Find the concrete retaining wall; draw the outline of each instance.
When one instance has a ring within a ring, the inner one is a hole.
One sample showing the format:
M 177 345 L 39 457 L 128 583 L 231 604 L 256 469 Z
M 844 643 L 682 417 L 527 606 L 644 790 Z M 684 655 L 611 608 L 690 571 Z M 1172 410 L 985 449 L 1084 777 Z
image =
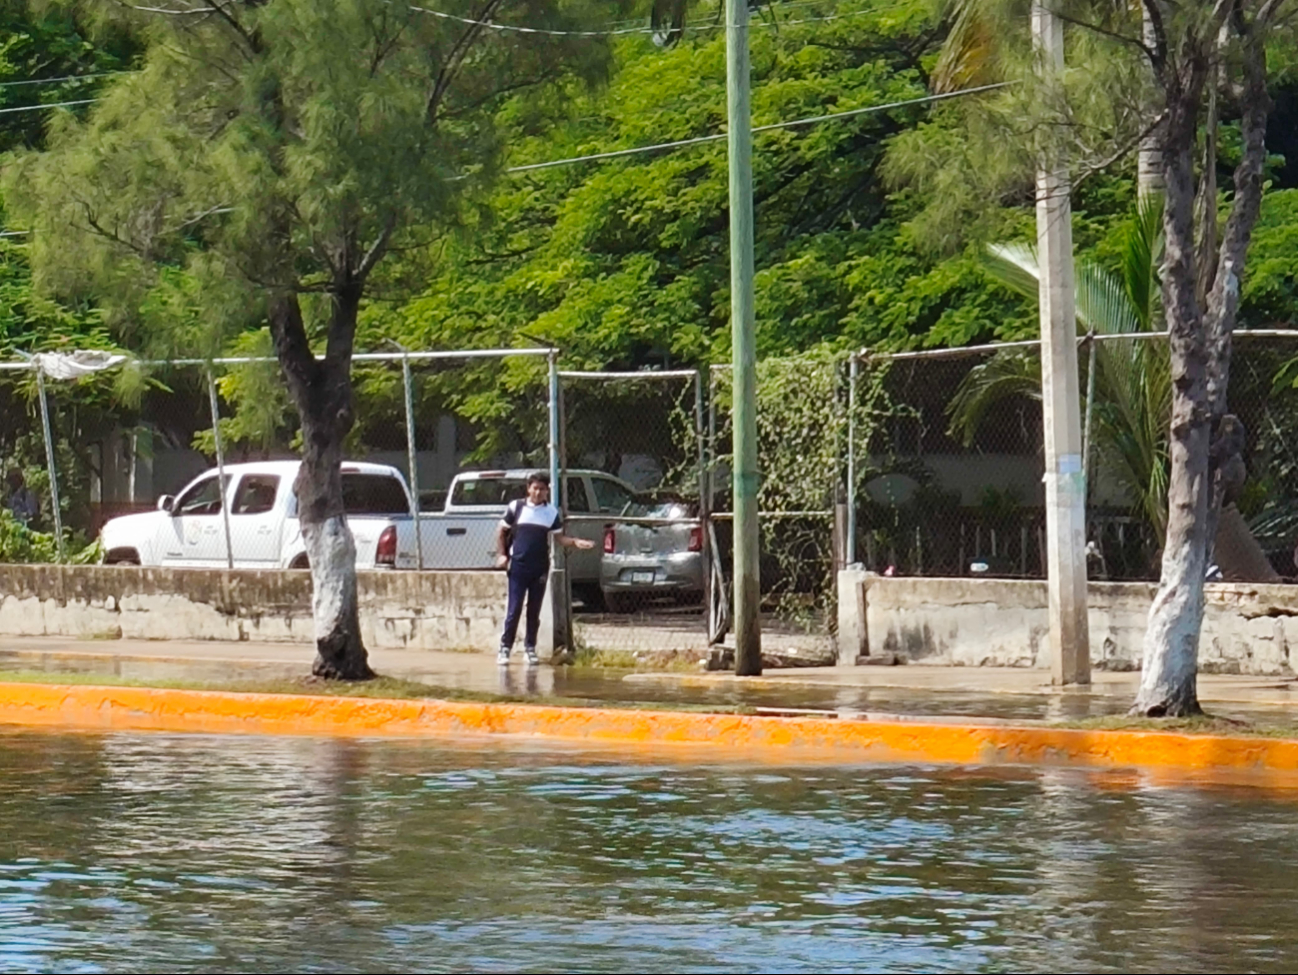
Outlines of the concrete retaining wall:
M 848 572 L 841 577 L 847 604 L 864 601 L 865 632 L 858 637 L 873 657 L 895 654 L 907 662 L 964 666 L 1048 667 L 1047 589 L 1045 581 L 984 579 L 890 578 Z M 1231 673 L 1291 677 L 1290 648 L 1298 649 L 1298 586 L 1223 583 L 1206 586 L 1205 622 L 1200 647 L 1200 671 L 1207 673 Z M 1148 583 L 1092 583 L 1089 588 L 1089 619 L 1092 663 L 1096 669 L 1138 670 L 1145 624 L 1156 586 Z M 852 654 L 853 647 L 843 646 L 839 655 Z
M 89 566 L 4 565 L 0 567 L 0 636 L 60 636 L 81 639 L 155 639 L 313 643 L 310 574 L 302 571 L 256 570 L 227 571 Z M 358 578 L 362 632 L 368 647 L 492 651 L 498 644 L 506 597 L 504 575 L 492 572 L 364 572 Z M 549 646 L 549 612 L 543 615 L 542 644 Z

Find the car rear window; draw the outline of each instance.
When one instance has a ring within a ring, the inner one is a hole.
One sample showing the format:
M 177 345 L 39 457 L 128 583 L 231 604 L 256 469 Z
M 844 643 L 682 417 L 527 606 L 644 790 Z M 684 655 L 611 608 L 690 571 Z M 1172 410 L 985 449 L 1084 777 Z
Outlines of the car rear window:
M 526 481 L 518 478 L 478 478 L 461 480 L 455 484 L 452 497 L 452 506 L 506 506 L 510 501 L 527 496 Z
M 409 502 L 401 484 L 395 477 L 386 475 L 355 473 L 343 473 L 342 480 L 345 512 L 349 515 L 395 515 L 410 514 Z
M 695 510 L 690 506 L 677 502 L 637 502 L 633 501 L 627 505 L 622 514 L 629 517 L 644 518 L 678 519 L 683 520 L 695 517 Z

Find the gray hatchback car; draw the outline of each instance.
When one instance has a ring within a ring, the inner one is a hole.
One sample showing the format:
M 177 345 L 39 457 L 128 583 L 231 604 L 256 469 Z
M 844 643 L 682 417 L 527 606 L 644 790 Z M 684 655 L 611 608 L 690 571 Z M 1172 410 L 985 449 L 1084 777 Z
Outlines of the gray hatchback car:
M 700 598 L 704 587 L 703 530 L 698 518 L 698 502 L 664 499 L 640 499 L 629 502 L 621 516 L 637 521 L 617 521 L 605 527 L 601 564 L 600 583 L 607 608 L 613 612 L 626 612 L 656 596 L 673 596 L 685 600 Z

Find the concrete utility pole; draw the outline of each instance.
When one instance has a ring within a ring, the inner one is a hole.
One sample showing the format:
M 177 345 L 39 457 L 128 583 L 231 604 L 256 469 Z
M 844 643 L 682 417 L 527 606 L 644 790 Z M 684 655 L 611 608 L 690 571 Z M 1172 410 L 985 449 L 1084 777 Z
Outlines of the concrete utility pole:
M 733 568 L 735 655 L 736 675 L 758 675 L 762 671 L 760 617 L 757 432 L 754 285 L 754 246 L 752 188 L 750 77 L 748 34 L 748 0 L 726 0 L 730 239 L 732 310 L 734 547 Z
M 1080 412 L 1069 169 L 1057 143 L 1047 134 L 1037 177 L 1037 203 L 1038 251 L 1041 270 L 1039 298 L 1042 347 L 1043 416 L 1045 451 L 1045 488 L 1050 639 L 1052 679 L 1055 684 L 1090 684 L 1090 673 L 1085 546 L 1085 493 Z M 1032 34 L 1040 71 L 1057 98 L 1064 68 L 1063 23 L 1040 1 L 1032 5 Z

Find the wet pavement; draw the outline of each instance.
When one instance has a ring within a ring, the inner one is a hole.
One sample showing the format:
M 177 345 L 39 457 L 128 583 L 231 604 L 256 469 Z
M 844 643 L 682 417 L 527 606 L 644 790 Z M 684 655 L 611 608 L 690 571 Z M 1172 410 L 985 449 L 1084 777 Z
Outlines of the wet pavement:
M 727 709 L 740 706 L 775 712 L 815 711 L 857 716 L 884 715 L 941 716 L 1003 720 L 1071 720 L 1124 713 L 1135 693 L 1138 674 L 1097 672 L 1090 689 L 1052 688 L 1046 671 L 1009 668 L 960 668 L 914 665 L 887 667 L 818 667 L 768 671 L 760 678 L 739 678 L 729 674 L 682 671 L 651 673 L 568 667 L 526 667 L 520 657 L 502 669 L 489 654 L 375 650 L 370 661 L 379 673 L 445 688 L 531 698 L 689 705 Z M 0 669 L 105 675 L 132 681 L 234 681 L 299 677 L 307 673 L 312 651 L 306 645 L 161 641 L 86 641 L 33 637 L 0 639 Z M 1283 678 L 1201 675 L 1200 700 L 1211 713 L 1259 723 L 1287 724 L 1298 717 L 1298 682 Z

